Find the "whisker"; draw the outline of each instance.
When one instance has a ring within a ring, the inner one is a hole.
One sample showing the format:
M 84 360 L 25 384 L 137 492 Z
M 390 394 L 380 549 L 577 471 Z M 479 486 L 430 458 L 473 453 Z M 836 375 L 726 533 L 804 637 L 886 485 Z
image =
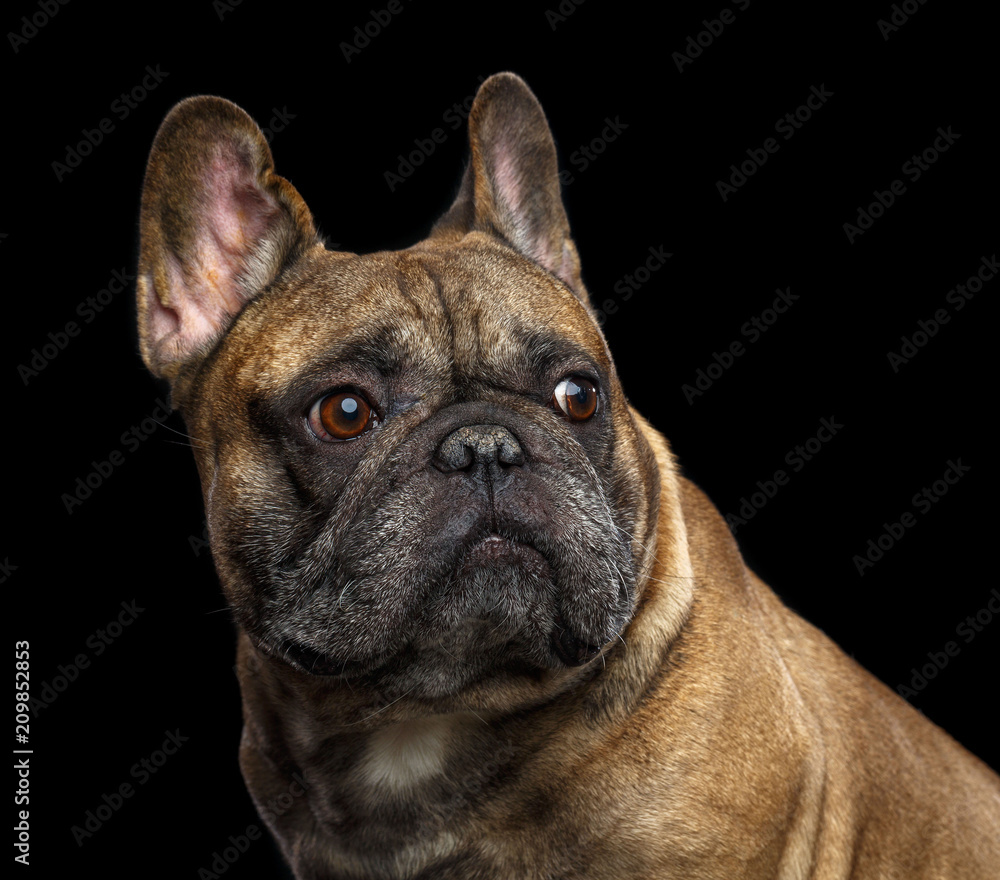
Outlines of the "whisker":
M 364 718 L 344 726 L 353 726 L 364 722 L 374 717 L 393 705 L 411 694 L 416 688 L 414 687 L 399 697 Z

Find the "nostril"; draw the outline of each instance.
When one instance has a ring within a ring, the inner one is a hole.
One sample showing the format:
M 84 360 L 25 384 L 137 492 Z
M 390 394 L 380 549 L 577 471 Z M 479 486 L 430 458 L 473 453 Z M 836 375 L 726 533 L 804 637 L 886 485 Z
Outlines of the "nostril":
M 499 446 L 497 459 L 501 465 L 512 466 L 523 466 L 524 462 L 524 456 L 523 451 L 510 432 L 505 432 L 506 436 L 502 438 L 501 442 Z
M 432 460 L 436 468 L 445 473 L 467 469 L 474 463 L 474 455 L 470 447 L 453 433 L 446 438 L 437 449 Z
M 498 471 L 501 467 L 522 466 L 525 460 L 523 451 L 517 439 L 511 431 L 499 425 L 469 425 L 458 429 L 446 436 L 435 451 L 432 461 L 435 467 L 445 473 L 475 468 L 485 472 Z

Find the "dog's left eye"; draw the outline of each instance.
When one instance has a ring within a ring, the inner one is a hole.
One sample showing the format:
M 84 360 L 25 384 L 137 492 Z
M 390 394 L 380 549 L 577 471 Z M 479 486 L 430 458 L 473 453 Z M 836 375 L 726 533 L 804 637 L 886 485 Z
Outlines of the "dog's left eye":
M 573 421 L 582 421 L 590 418 L 596 412 L 598 400 L 597 389 L 593 382 L 585 378 L 577 376 L 571 376 L 559 381 L 553 393 L 553 404 Z
M 355 439 L 374 426 L 376 422 L 371 406 L 362 394 L 351 391 L 339 391 L 325 396 L 316 401 L 311 408 L 308 418 L 309 426 L 318 439 L 329 442 Z

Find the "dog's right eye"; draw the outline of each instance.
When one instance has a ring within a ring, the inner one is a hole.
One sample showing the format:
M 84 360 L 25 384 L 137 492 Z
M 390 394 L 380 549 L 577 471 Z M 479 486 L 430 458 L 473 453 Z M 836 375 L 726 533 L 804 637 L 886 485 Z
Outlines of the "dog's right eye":
M 316 401 L 311 408 L 308 417 L 309 426 L 316 437 L 325 442 L 343 441 L 355 439 L 374 427 L 377 422 L 372 408 L 363 395 L 353 391 L 340 391 L 325 396 Z
M 595 384 L 586 378 L 577 376 L 569 376 L 560 381 L 554 390 L 552 399 L 553 406 L 557 408 L 572 421 L 583 421 L 592 417 L 596 411 L 598 403 L 598 393 Z

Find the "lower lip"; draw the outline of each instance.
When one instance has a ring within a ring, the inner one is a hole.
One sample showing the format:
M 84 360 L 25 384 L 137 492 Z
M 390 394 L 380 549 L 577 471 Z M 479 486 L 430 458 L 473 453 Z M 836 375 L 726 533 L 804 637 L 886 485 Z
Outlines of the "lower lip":
M 475 544 L 467 551 L 458 570 L 491 566 L 500 566 L 515 565 L 540 574 L 548 573 L 549 569 L 546 559 L 537 549 L 532 546 L 511 540 L 498 535 L 492 535 Z

